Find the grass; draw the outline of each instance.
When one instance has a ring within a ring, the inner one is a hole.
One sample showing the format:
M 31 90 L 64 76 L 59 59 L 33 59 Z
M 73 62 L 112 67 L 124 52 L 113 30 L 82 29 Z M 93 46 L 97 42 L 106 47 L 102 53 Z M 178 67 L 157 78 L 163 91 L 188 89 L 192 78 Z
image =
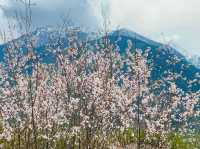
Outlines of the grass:
M 54 149 L 64 149 L 68 148 L 73 149 L 85 149 L 88 147 L 91 149 L 108 149 L 113 147 L 123 148 L 127 148 L 132 146 L 137 146 L 137 136 L 136 132 L 132 128 L 128 128 L 123 130 L 117 130 L 113 131 L 106 135 L 98 131 L 94 134 L 88 134 L 87 130 L 82 130 L 75 135 L 71 135 L 67 134 L 62 136 L 58 138 L 54 137 L 48 138 L 43 137 L 38 130 L 37 137 L 37 144 L 34 143 L 31 129 L 23 132 L 15 132 L 9 141 L 5 139 L 1 139 L 0 142 L 1 146 L 6 149 L 35 149 L 53 148 Z M 140 134 L 140 140 L 141 148 L 147 149 L 151 148 L 164 149 L 200 149 L 200 134 L 191 134 L 183 135 L 179 133 L 175 132 L 168 134 L 164 140 L 159 133 L 151 135 L 151 137 L 147 139 L 146 135 L 143 129 Z M 26 138 L 29 136 L 29 139 Z

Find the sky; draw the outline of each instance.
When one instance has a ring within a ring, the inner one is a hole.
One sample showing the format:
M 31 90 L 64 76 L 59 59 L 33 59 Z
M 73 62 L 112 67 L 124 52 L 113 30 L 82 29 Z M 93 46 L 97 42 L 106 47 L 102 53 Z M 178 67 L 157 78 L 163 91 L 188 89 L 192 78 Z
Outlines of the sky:
M 102 21 L 102 12 L 105 13 L 110 22 L 109 29 L 113 30 L 117 28 L 125 28 L 130 29 L 134 31 L 150 38 L 154 40 L 166 43 L 173 43 L 186 54 L 193 55 L 191 54 L 196 54 L 200 55 L 200 46 L 199 42 L 200 28 L 200 0 L 31 0 L 35 4 L 32 8 L 33 18 L 33 22 L 34 26 L 56 25 L 59 24 L 64 16 L 71 19 L 77 25 L 87 29 L 96 29 L 101 27 Z M 7 22 L 15 22 L 14 16 L 14 12 L 18 11 L 23 12 L 23 6 L 18 4 L 20 3 L 14 1 L 21 1 L 19 0 L 0 0 L 0 30 L 8 30 Z M 17 32 L 13 34 L 17 36 Z

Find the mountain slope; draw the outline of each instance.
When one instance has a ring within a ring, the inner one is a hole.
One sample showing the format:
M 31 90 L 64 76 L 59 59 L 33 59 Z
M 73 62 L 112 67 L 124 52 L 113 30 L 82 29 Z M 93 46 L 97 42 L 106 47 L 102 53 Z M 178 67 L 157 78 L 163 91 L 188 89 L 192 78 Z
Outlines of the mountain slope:
M 195 92 L 200 90 L 200 69 L 197 68 L 189 62 L 188 62 L 184 56 L 175 49 L 169 46 L 149 39 L 129 30 L 124 29 L 120 29 L 107 34 L 111 44 L 113 44 L 116 48 L 116 44 L 119 48 L 121 54 L 124 54 L 127 47 L 127 41 L 131 41 L 133 44 L 133 49 L 138 48 L 144 50 L 148 47 L 150 49 L 148 59 L 153 65 L 153 67 L 151 75 L 151 79 L 155 81 L 155 80 L 164 79 L 169 73 L 173 73 L 179 75 L 176 79 L 176 83 L 178 87 L 187 92 L 191 91 Z M 43 62 L 48 63 L 53 63 L 55 59 L 55 54 L 51 51 L 44 50 L 47 48 L 54 48 L 60 46 L 60 48 L 64 48 L 68 46 L 68 37 L 65 33 L 65 30 L 59 30 L 54 28 L 44 27 L 45 28 L 40 28 L 33 32 L 32 31 L 31 38 L 36 40 L 34 51 L 43 58 Z M 90 34 L 79 31 L 77 34 L 78 41 L 87 41 Z M 25 52 L 27 51 L 26 46 L 25 48 L 26 42 L 26 37 L 22 36 L 16 40 Z M 12 42 L 12 41 L 8 43 L 0 46 L 0 60 L 3 61 L 4 49 L 8 47 Z M 99 38 L 95 39 L 90 40 L 90 45 L 94 45 L 95 41 L 100 42 Z
M 199 69 L 186 60 L 186 58 L 174 48 L 164 44 L 157 42 L 151 40 L 138 34 L 125 29 L 121 29 L 113 32 L 109 35 L 109 40 L 110 38 L 111 43 L 115 44 L 115 41 L 118 41 L 117 44 L 120 48 L 121 49 L 121 53 L 124 53 L 127 46 L 127 41 L 130 40 L 133 44 L 134 49 L 137 48 L 144 50 L 148 48 L 152 49 L 150 50 L 148 59 L 153 62 L 153 68 L 152 73 L 151 75 L 153 80 L 156 80 L 161 79 L 166 76 L 169 72 L 176 74 L 179 76 L 176 80 L 176 85 L 185 91 L 195 91 L 195 92 L 200 90 L 200 69 Z

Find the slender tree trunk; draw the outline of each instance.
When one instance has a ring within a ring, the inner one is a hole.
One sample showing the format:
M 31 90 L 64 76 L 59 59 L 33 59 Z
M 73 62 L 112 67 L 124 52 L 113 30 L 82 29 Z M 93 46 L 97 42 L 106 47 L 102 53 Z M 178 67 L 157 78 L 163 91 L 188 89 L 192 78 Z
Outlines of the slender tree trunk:
M 21 149 L 21 141 L 20 128 L 18 128 L 18 145 L 19 149 Z

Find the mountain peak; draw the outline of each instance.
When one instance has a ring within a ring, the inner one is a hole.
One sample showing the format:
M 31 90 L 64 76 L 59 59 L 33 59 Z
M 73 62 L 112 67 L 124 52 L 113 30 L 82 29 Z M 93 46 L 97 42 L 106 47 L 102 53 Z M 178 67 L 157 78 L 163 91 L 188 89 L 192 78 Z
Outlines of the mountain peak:
M 200 70 L 189 62 L 186 58 L 177 51 L 176 48 L 166 45 L 160 43 L 147 38 L 135 32 L 125 28 L 122 28 L 109 33 L 109 39 L 114 46 L 116 42 L 119 47 L 121 55 L 126 51 L 127 45 L 127 41 L 130 40 L 134 43 L 134 48 L 138 48 L 144 50 L 149 47 L 152 49 L 149 53 L 149 60 L 152 61 L 153 67 L 152 76 L 152 80 L 159 79 L 166 75 L 165 72 L 172 72 L 175 67 L 176 73 L 182 74 L 181 78 L 186 78 L 185 80 L 181 79 L 178 80 L 178 86 L 182 89 L 186 91 L 193 90 L 195 91 L 200 89 L 199 83 L 194 82 L 191 89 L 187 81 L 196 80 L 200 79 L 195 76 Z M 61 48 L 66 48 L 68 45 L 67 35 L 66 32 L 66 28 L 59 28 L 49 26 L 43 27 L 37 29 L 31 33 L 31 38 L 36 38 L 36 45 L 34 49 L 42 58 L 43 61 L 47 63 L 54 63 L 54 53 L 51 51 L 47 52 L 45 49 L 47 45 L 53 48 L 56 48 L 58 45 L 58 40 L 59 40 Z M 88 39 L 89 33 L 76 30 L 77 34 L 77 40 L 82 41 Z M 23 36 L 15 40 L 21 42 L 20 46 L 26 48 L 26 41 L 24 36 Z M 0 61 L 3 60 L 4 47 L 10 44 L 8 43 L 3 46 L 0 46 Z M 175 65 L 169 63 L 173 57 L 177 57 L 180 61 Z M 95 37 L 88 41 L 89 43 L 94 44 L 93 40 L 98 40 L 100 39 Z
M 143 42 L 157 46 L 161 46 L 162 44 L 153 40 L 152 40 L 137 33 L 129 29 L 125 28 L 121 28 L 121 29 L 116 30 L 110 33 L 110 35 L 115 36 L 122 36 L 130 38 L 137 40 L 143 41 Z

